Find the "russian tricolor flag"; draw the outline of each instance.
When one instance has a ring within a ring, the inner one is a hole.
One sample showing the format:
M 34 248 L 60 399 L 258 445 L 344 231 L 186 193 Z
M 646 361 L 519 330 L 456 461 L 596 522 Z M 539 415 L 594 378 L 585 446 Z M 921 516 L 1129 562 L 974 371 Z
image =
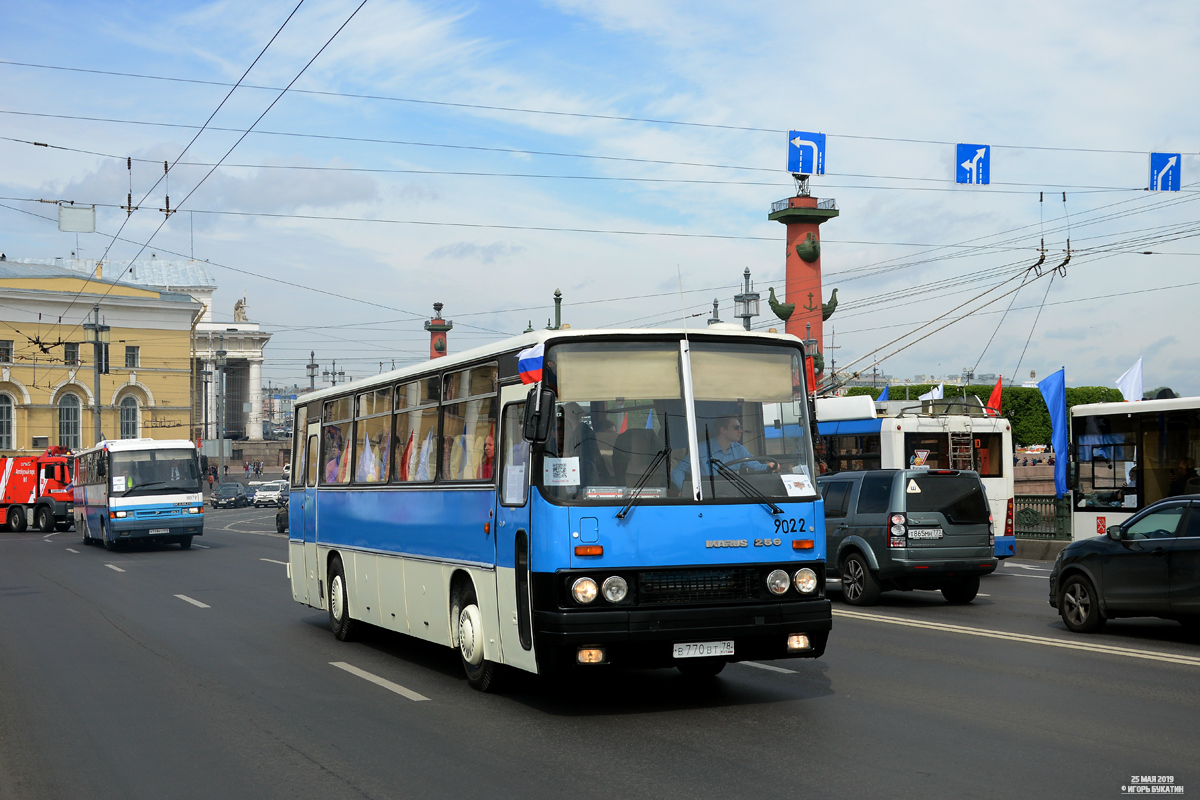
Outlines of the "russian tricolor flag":
M 542 378 L 544 349 L 544 344 L 540 343 L 532 347 L 522 351 L 518 355 L 518 369 L 522 383 L 526 384 L 540 382 Z

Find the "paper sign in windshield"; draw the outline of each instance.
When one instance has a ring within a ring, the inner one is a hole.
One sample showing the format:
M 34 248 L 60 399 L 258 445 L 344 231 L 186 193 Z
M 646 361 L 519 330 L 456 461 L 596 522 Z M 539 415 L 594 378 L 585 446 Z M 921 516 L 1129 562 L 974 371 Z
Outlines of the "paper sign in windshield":
M 112 490 L 118 492 L 126 491 L 126 476 L 114 476 L 112 483 Z
M 513 505 L 522 505 L 525 500 L 525 464 L 511 465 L 506 468 L 504 498 L 503 503 Z
M 809 477 L 803 474 L 789 474 L 780 476 L 788 496 L 793 497 L 811 495 L 816 493 Z
M 543 485 L 548 486 L 578 486 L 580 482 L 579 457 L 557 458 L 545 457 L 543 461 L 544 466 Z

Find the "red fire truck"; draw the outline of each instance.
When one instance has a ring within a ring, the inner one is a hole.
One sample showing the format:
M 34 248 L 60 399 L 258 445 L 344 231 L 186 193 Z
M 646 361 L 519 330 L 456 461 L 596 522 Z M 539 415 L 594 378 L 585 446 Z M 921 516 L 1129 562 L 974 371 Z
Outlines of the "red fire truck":
M 60 446 L 50 446 L 41 456 L 0 457 L 0 522 L 10 531 L 19 532 L 32 525 L 42 532 L 65 531 L 73 524 L 73 497 L 71 468 L 68 449 Z

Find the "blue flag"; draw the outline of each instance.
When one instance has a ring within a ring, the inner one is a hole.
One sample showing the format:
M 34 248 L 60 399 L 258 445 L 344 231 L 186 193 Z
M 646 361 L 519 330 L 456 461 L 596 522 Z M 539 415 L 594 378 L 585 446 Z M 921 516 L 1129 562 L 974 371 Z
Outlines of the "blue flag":
M 1052 426 L 1051 442 L 1055 452 L 1054 472 L 1056 496 L 1062 498 L 1067 492 L 1068 415 L 1065 394 L 1065 369 L 1061 369 L 1037 383 L 1048 409 Z
M 878 397 L 877 396 L 876 402 L 883 402 L 889 400 L 889 386 L 885 386 Z

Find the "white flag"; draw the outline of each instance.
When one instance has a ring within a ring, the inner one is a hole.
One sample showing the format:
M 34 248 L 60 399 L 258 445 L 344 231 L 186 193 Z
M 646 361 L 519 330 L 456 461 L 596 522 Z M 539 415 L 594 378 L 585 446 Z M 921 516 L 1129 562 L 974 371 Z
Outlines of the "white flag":
M 1136 363 L 1116 381 L 1116 386 L 1121 392 L 1126 402 L 1139 401 L 1143 399 L 1143 361 L 1140 356 Z
M 930 392 L 920 395 L 918 400 L 941 400 L 944 396 L 944 383 L 932 388 Z

